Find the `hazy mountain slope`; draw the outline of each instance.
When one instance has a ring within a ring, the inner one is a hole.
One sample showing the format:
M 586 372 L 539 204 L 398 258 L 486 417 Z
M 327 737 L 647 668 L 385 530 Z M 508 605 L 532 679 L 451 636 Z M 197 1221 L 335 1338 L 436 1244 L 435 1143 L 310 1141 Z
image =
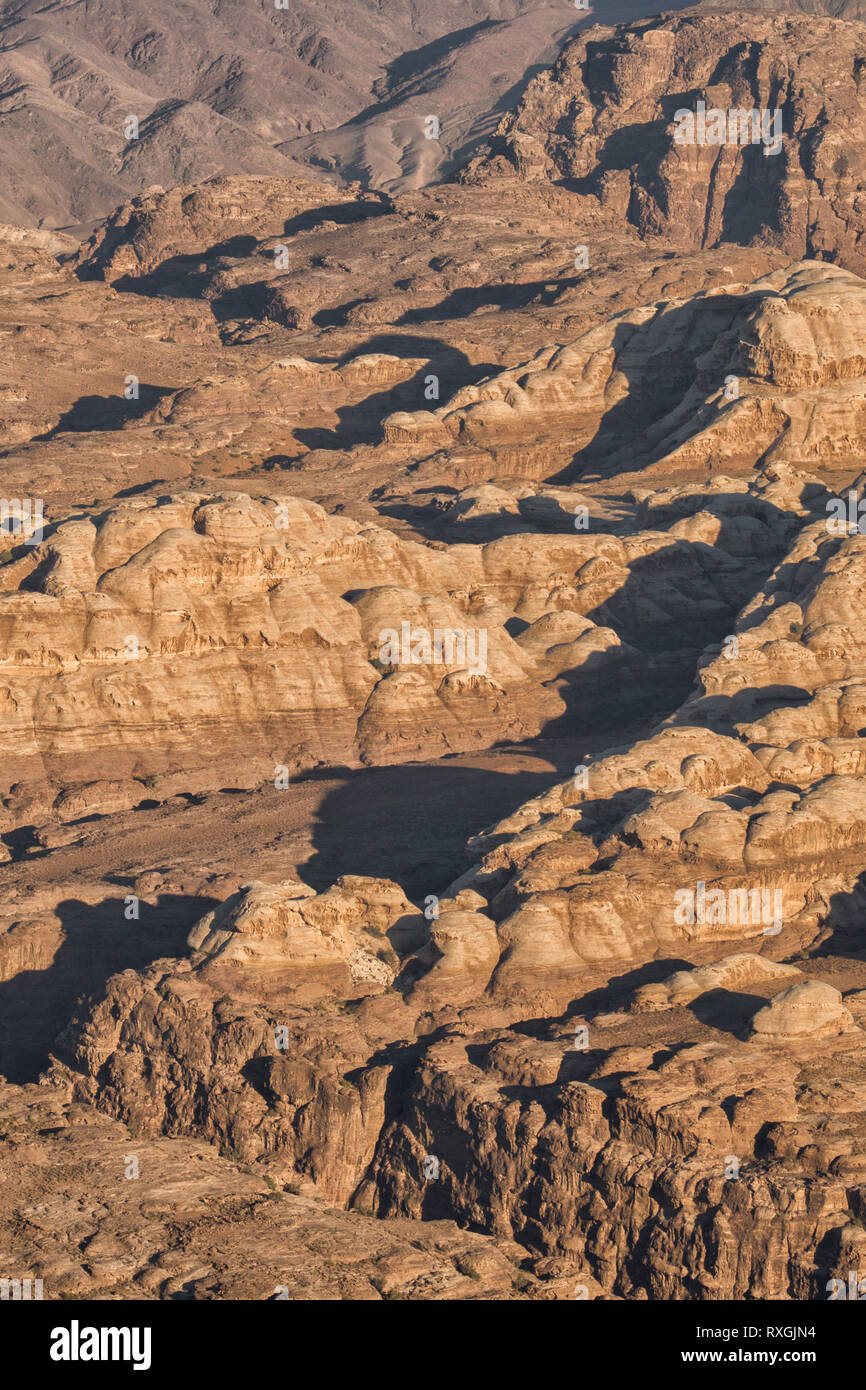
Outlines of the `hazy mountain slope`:
M 401 192 L 445 176 L 491 135 L 501 114 L 515 106 L 532 73 L 553 63 L 563 42 L 583 25 L 637 19 L 653 9 L 647 0 L 611 0 L 592 11 L 577 10 L 570 0 L 448 0 L 429 8 L 409 0 L 293 0 L 288 9 L 276 9 L 276 0 L 159 0 L 144 10 L 125 0 L 0 0 L 0 220 L 27 225 L 87 228 L 121 202 L 155 184 L 167 187 L 226 173 L 297 175 L 311 165 L 342 181 L 357 179 L 367 186 Z M 425 139 L 424 120 L 431 114 L 440 120 L 439 139 Z M 138 121 L 138 136 L 130 136 L 131 117 Z
M 531 10 L 545 13 L 531 40 L 546 50 L 552 32 L 579 19 L 571 6 L 543 6 L 528 0 L 449 0 L 432 7 L 394 0 L 384 7 L 371 0 L 293 0 L 289 9 L 277 9 L 271 0 L 158 0 L 144 9 L 122 0 L 43 4 L 38 0 L 8 0 L 0 6 L 0 151 L 4 165 L 0 213 L 4 221 L 57 226 L 91 222 L 129 195 L 156 181 L 166 186 L 223 172 L 298 173 L 288 157 L 274 147 L 309 133 L 338 126 L 371 104 L 374 83 L 396 62 L 456 30 L 458 48 L 481 25 L 496 32 L 496 24 Z M 509 84 L 533 61 L 534 51 L 512 53 L 506 64 Z M 488 84 L 473 74 L 480 106 L 487 106 Z M 139 120 L 139 138 L 127 138 L 128 117 Z M 491 53 L 491 73 L 501 70 Z

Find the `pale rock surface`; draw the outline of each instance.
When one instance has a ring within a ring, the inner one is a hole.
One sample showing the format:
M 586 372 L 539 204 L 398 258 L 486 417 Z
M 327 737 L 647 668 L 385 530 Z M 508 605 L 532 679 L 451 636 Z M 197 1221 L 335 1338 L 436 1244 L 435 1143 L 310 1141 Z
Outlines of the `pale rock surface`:
M 746 986 L 790 978 L 802 974 L 796 967 L 782 964 L 753 954 L 742 953 L 722 958 L 711 965 L 697 967 L 692 970 L 676 972 L 663 982 L 644 986 L 636 991 L 632 1005 L 633 1012 L 647 1012 L 687 1005 L 700 995 L 716 989 L 733 990 Z
M 388 985 L 392 982 L 398 957 L 387 941 L 388 931 L 415 914 L 415 909 L 395 885 L 374 879 L 344 877 L 321 896 L 299 881 L 288 881 L 274 885 L 253 884 L 200 920 L 189 935 L 188 942 L 196 966 L 211 961 L 238 962 L 255 969 L 324 970 L 338 966 L 347 969 L 353 981 L 369 980 Z
M 752 1036 L 756 1041 L 775 1043 L 797 1043 L 840 1034 L 854 1026 L 852 1016 L 843 1004 L 840 992 L 829 985 L 814 981 L 804 981 L 790 987 L 774 997 L 771 1003 L 754 1016 Z

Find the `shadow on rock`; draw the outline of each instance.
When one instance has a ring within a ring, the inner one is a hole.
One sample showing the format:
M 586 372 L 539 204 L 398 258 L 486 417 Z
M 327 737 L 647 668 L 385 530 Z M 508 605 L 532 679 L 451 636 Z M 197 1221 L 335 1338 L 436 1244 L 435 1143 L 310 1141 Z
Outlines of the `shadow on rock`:
M 140 970 L 163 956 L 186 956 L 186 936 L 196 920 L 217 905 L 217 900 L 203 897 L 163 894 L 156 903 L 138 900 L 139 920 L 127 920 L 125 896 L 107 898 L 95 905 L 72 898 L 61 901 L 54 910 L 61 927 L 61 940 L 50 964 L 40 969 L 24 969 L 0 984 L 0 1071 L 9 1081 L 19 1085 L 35 1081 L 47 1063 L 52 1046 L 81 1001 L 99 998 L 109 977 L 128 968 Z M 14 924 L 7 935 L 7 942 L 20 932 L 31 939 L 22 941 L 21 957 L 38 955 L 38 934 L 50 930 L 45 923 L 26 921 L 22 904 L 22 921 Z

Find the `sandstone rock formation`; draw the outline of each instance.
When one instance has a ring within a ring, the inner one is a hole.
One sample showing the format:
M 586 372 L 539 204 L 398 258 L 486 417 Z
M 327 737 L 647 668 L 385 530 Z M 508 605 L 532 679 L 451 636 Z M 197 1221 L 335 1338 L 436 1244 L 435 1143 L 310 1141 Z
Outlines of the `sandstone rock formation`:
M 129 806 L 159 784 L 192 791 L 223 784 L 242 749 L 245 786 L 287 778 L 320 762 L 388 763 L 414 755 L 474 749 L 590 716 L 603 719 L 634 710 L 633 675 L 663 690 L 681 680 L 682 657 L 662 631 L 675 615 L 679 641 L 725 628 L 749 590 L 749 538 L 762 535 L 765 557 L 781 552 L 795 516 L 826 492 L 800 475 L 777 474 L 775 494 L 765 478 L 731 497 L 729 479 L 714 481 L 722 516 L 714 515 L 714 498 L 687 523 L 616 536 L 598 532 L 545 535 L 543 510 L 531 533 L 438 549 L 291 497 L 210 496 L 192 492 L 130 500 L 58 525 L 38 544 L 18 546 L 0 573 L 0 670 L 4 672 L 6 788 L 32 783 L 64 819 L 81 815 L 69 784 L 95 809 L 118 795 Z M 14 819 L 31 814 L 33 794 L 6 802 Z M 682 505 L 688 513 L 695 493 L 686 488 Z
M 663 234 L 679 246 L 703 247 L 730 241 L 780 246 L 791 256 L 835 260 L 852 270 L 863 272 L 864 207 L 860 185 L 864 159 L 862 97 L 859 80 L 864 40 L 863 24 L 809 15 L 723 11 L 708 8 L 616 27 L 592 26 L 567 45 L 556 65 L 533 78 L 516 110 L 504 116 L 486 152 L 465 176 L 563 180 L 607 211 L 653 235 Z M 675 120 L 677 111 L 697 113 L 701 102 L 703 113 L 724 112 L 723 121 L 702 131 Z M 730 127 L 730 112 L 768 112 L 768 124 Z
M 330 1015 L 326 1044 L 306 964 L 319 956 L 273 907 L 333 922 L 326 900 L 296 887 L 257 889 L 204 919 L 192 934 L 192 964 L 168 960 L 110 981 L 106 1001 L 59 1043 L 57 1065 L 72 1066 L 79 1096 L 154 1133 L 198 1133 L 253 1157 L 280 1154 L 279 1176 L 302 1173 L 333 1199 L 404 1217 L 450 1212 L 562 1259 L 625 1297 L 811 1296 L 832 1266 L 814 1262 L 813 1250 L 831 1248 L 862 1166 L 857 1137 L 859 1090 L 850 1088 L 829 1140 L 819 1132 L 835 1070 L 857 1055 L 863 1037 L 843 999 L 859 992 L 857 969 L 810 957 L 810 948 L 846 926 L 832 904 L 857 899 L 860 869 L 858 779 L 803 766 L 801 794 L 782 793 L 767 773 L 769 745 L 734 736 L 726 707 L 699 691 L 666 726 L 629 748 L 592 760 L 579 775 L 529 803 L 472 844 L 477 863 L 437 902 L 433 915 L 412 917 L 397 887 L 375 886 L 409 922 L 394 944 L 398 965 L 391 984 L 371 974 L 339 985 L 353 1012 Z M 835 536 L 802 505 L 803 479 L 776 466 L 734 497 L 774 500 L 794 536 L 789 554 L 751 600 L 766 625 L 802 585 L 818 594 L 859 539 Z M 674 1243 L 701 1217 L 704 1235 L 674 1274 L 656 1252 L 657 1206 L 625 1176 L 636 1149 L 675 1198 Z M 611 981 L 628 961 L 673 955 L 693 963 L 627 1000 Z M 747 691 L 774 687 L 742 675 L 763 631 L 746 613 L 733 628 L 742 645 L 736 658 L 714 658 Z M 261 972 L 237 936 L 277 942 L 273 961 L 287 968 L 263 991 Z M 525 1088 L 506 1147 L 495 1135 L 502 1086 Z M 351 959 L 357 884 L 341 885 L 333 904 L 351 931 L 337 955 Z M 541 1152 L 580 1156 L 581 1183 L 563 1186 L 565 1168 L 539 1168 Z M 694 487 L 685 484 L 657 502 L 661 516 L 689 515 Z M 805 1172 L 820 1196 L 807 1217 L 791 1214 Z M 383 1102 L 394 1067 L 404 1100 L 401 1115 L 389 1121 Z M 528 1038 L 512 1026 L 529 1011 L 546 1022 Z M 750 1237 L 731 1244 L 731 1221 L 745 1210 Z M 763 651 L 792 671 L 789 639 Z M 410 1051 L 385 1060 L 387 1043 L 414 1036 Z M 791 806 L 800 800 L 806 835 L 794 834 Z M 793 1253 L 769 1261 L 783 1231 Z M 811 544 L 823 554 L 822 565 L 800 563 Z M 157 1072 L 142 1059 L 168 1055 L 171 1067 Z M 636 1231 L 646 1252 L 639 1269 L 632 1262 Z M 744 938 L 757 943 L 749 955 L 729 953 Z M 729 1155 L 737 1155 L 740 1178 L 725 1177 Z M 435 1184 L 425 1176 L 425 1157 L 438 1163 Z M 276 1041 L 281 1027 L 292 1041 L 286 1056 Z M 542 1225 L 532 1213 L 540 1199 L 548 1215 Z M 838 680 L 838 654 L 826 674 Z
M 866 321 L 866 284 L 855 275 L 815 262 L 804 262 L 770 274 L 750 286 L 727 285 L 684 300 L 668 300 L 620 314 L 571 343 L 541 350 L 532 360 L 460 391 L 438 411 L 394 414 L 384 421 L 385 439 L 478 446 L 517 471 L 542 465 L 547 471 L 558 456 L 572 470 L 620 475 L 647 463 L 665 477 L 700 464 L 737 471 L 755 460 L 853 467 L 863 454 L 864 328 Z
M 400 937 L 402 924 L 412 932 L 411 918 L 416 915 L 411 903 L 393 885 L 373 880 L 344 878 L 325 894 L 318 896 L 303 883 L 293 882 L 272 886 L 257 883 L 200 920 L 188 938 L 193 961 L 239 962 L 264 972 L 284 969 L 293 984 L 296 977 L 335 974 L 344 994 L 353 981 L 392 984 L 397 955 L 386 939 L 391 929 Z
M 573 1298 L 574 1280 L 551 1262 L 539 1261 L 530 1269 L 523 1249 L 515 1243 L 460 1231 L 453 1223 L 384 1222 L 327 1207 L 319 1196 L 279 1191 L 275 1183 L 197 1141 L 150 1140 L 70 1099 L 69 1088 L 18 1088 L 0 1087 L 3 1124 L 4 1200 L 27 1214 L 4 1234 L 0 1258 L 11 1279 L 41 1281 L 41 1298 L 299 1301 L 456 1300 L 557 1300 Z M 135 1180 L 129 1180 L 132 1159 L 137 1165 Z M 593 1283 L 591 1297 L 602 1293 Z
M 126 201 L 79 248 L 65 233 L 0 228 L 0 330 L 10 351 L 3 388 L 0 587 L 0 1276 L 43 1278 L 53 1298 L 814 1300 L 857 1265 L 866 1210 L 866 955 L 866 714 L 863 282 L 858 167 L 862 25 L 815 15 L 701 10 L 585 32 L 530 87 L 461 181 L 426 188 L 417 128 L 398 149 L 386 140 L 503 34 L 571 26 L 564 13 L 504 4 L 494 23 L 392 69 L 355 131 L 305 131 L 305 158 L 342 162 L 358 183 L 340 187 L 259 167 L 255 152 L 296 143 L 257 123 L 243 61 L 195 99 L 258 131 L 243 166 L 143 193 L 131 159 Z M 781 153 L 677 145 L 675 109 L 697 102 L 780 105 L 786 123 Z M 303 65 L 340 83 L 344 37 L 298 55 Z M 158 12 L 135 61 L 142 72 L 164 72 Z M 79 18 L 25 8 L 7 23 L 47 31 Z M 374 145 L 393 167 L 388 193 L 366 191 Z M 472 97 L 444 141 L 449 159 L 473 126 Z M 189 123 L 190 104 L 159 115 L 167 130 Z M 423 19 L 441 38 L 456 12 Z M 137 1185 L 121 1175 L 128 1154 L 142 1166 Z M 369 44 L 398 19 L 380 15 Z
M 702 995 L 716 989 L 732 989 L 765 981 L 782 979 L 800 974 L 796 967 L 781 964 L 758 955 L 743 953 L 724 958 L 709 965 L 676 972 L 667 979 L 657 984 L 646 985 L 636 991 L 632 1007 L 637 1013 L 686 1005 Z M 820 990 L 826 987 L 815 986 Z
M 343 208 L 357 209 L 357 199 L 320 182 L 247 176 L 239 177 L 219 176 L 198 185 L 151 189 L 114 210 L 97 228 L 75 258 L 83 277 L 114 281 L 148 275 L 158 267 L 179 262 L 177 273 L 180 279 L 183 265 L 219 246 L 229 248 L 238 237 L 280 237 L 295 217 L 313 219 L 321 208 L 330 216 L 338 215 Z
M 841 993 L 829 985 L 814 981 L 805 981 L 782 992 L 754 1016 L 752 1036 L 760 1041 L 786 1044 L 806 1042 L 823 1037 L 832 1037 L 853 1027 L 853 1018 L 843 1006 Z

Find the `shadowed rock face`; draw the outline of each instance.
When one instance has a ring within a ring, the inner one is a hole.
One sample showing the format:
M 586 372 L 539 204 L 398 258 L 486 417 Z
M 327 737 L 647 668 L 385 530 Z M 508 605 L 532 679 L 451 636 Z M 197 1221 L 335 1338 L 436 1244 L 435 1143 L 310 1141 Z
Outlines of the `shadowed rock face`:
M 146 14 L 116 0 L 47 8 L 36 0 L 16 0 L 0 9 L 0 83 L 4 92 L 2 151 L 6 178 L 0 192 L 0 220 L 14 225 L 87 228 L 128 197 L 222 175 L 303 176 L 311 171 L 334 190 L 353 183 L 393 194 L 442 180 L 483 149 L 504 113 L 512 109 L 533 75 L 554 63 L 561 44 L 591 21 L 591 16 L 560 0 L 446 0 L 429 7 L 402 0 L 342 0 L 338 5 L 322 0 L 223 0 L 216 8 L 204 0 L 154 0 Z M 648 8 L 639 0 L 607 0 L 607 22 L 635 20 Z M 832 12 L 859 18 L 857 0 L 830 4 Z
M 576 472 L 624 473 L 645 460 L 666 477 L 710 460 L 713 466 L 740 468 L 746 460 L 832 459 L 852 466 L 863 454 L 866 288 L 860 278 L 837 268 L 807 261 L 775 272 L 748 286 L 730 285 L 684 300 L 669 300 L 623 313 L 565 345 L 541 350 L 531 361 L 464 389 L 437 411 L 393 415 L 384 421 L 385 439 L 448 443 L 452 439 L 481 448 L 532 471 L 558 455 Z
M 152 790 L 197 792 L 229 783 L 251 787 L 301 773 L 320 763 L 379 764 L 483 748 L 555 728 L 569 734 L 588 721 L 600 728 L 640 712 L 634 681 L 659 701 L 670 700 L 684 680 L 684 649 L 729 624 L 763 568 L 781 553 L 804 507 L 822 506 L 826 490 L 805 475 L 789 473 L 740 487 L 721 477 L 710 492 L 687 486 L 679 501 L 689 520 L 658 528 L 545 535 L 542 509 L 536 529 L 478 544 L 460 543 L 433 548 L 297 499 L 182 493 L 154 499 L 139 498 L 60 524 L 39 544 L 21 546 L 0 570 L 0 691 L 5 704 L 5 788 L 28 788 L 7 797 L 7 826 L 19 825 L 51 804 L 61 819 L 137 804 Z M 569 518 L 569 493 L 532 496 Z M 762 537 L 762 555 L 749 558 L 749 542 Z
M 614 27 L 593 26 L 566 46 L 557 64 L 532 80 L 516 111 L 504 117 L 486 153 L 465 176 L 561 180 L 648 235 L 664 235 L 677 246 L 704 247 L 731 241 L 780 247 L 790 255 L 826 258 L 863 273 L 864 213 L 861 185 L 864 159 L 862 68 L 866 51 L 862 25 L 817 17 L 706 9 Z M 698 112 L 724 112 L 720 126 L 690 126 L 677 112 Z M 758 131 L 752 123 L 730 125 L 730 113 L 767 112 L 770 124 Z
M 295 218 L 304 218 L 313 226 L 319 216 L 361 216 L 365 210 L 356 197 L 317 182 L 246 176 L 216 178 L 202 184 L 149 191 L 113 211 L 79 250 L 76 260 L 82 277 L 113 281 L 148 275 L 159 267 L 178 263 L 178 275 L 189 269 L 188 259 L 219 249 L 226 255 L 247 253 L 256 241 L 269 236 L 279 237 Z
M 551 1299 L 812 1299 L 856 1266 L 866 1203 L 866 691 L 864 431 L 866 296 L 858 255 L 861 23 L 706 9 L 584 33 L 541 75 L 461 182 L 375 194 L 254 168 L 130 196 L 81 246 L 64 234 L 0 227 L 0 332 L 10 350 L 3 392 L 4 549 L 0 553 L 0 1186 L 4 1268 L 45 1279 L 52 1297 Z M 675 110 L 701 100 L 721 108 L 779 102 L 786 136 L 780 152 L 676 144 Z M 458 58 L 438 49 L 393 76 L 422 100 L 426 69 Z M 318 74 L 340 67 L 337 41 L 300 56 Z M 354 158 L 381 135 L 380 110 L 359 125 Z M 139 66 L 161 72 L 158 14 Z M 529 22 L 536 10 L 512 5 L 496 22 Z M 319 158 L 333 133 L 306 133 Z
M 525 1251 L 514 1242 L 461 1231 L 453 1222 L 378 1221 L 357 1212 L 337 1212 L 313 1192 L 281 1192 L 273 1177 L 253 1173 L 200 1140 L 149 1139 L 71 1099 L 67 1088 L 0 1086 L 4 1126 L 4 1195 L 11 1208 L 39 1212 L 38 1225 L 22 1221 L 3 1248 L 11 1277 L 41 1278 L 46 1300 L 57 1287 L 74 1287 L 79 1297 L 126 1299 L 356 1301 L 387 1299 L 548 1301 L 572 1298 L 574 1283 L 562 1262 L 536 1261 L 537 1273 L 530 1269 Z M 87 1271 L 69 1264 L 69 1243 L 87 1248 Z M 47 1175 L 63 1171 L 62 1189 Z
M 105 999 L 58 1041 L 58 1057 L 74 1070 L 78 1095 L 152 1133 L 199 1133 L 311 1176 L 334 1201 L 371 1205 L 381 1216 L 433 1216 L 447 1211 L 573 1263 L 619 1294 L 693 1298 L 816 1296 L 846 1250 L 847 1211 L 862 1174 L 863 974 L 858 934 L 864 820 L 861 741 L 832 724 L 807 743 L 783 722 L 813 690 L 824 698 L 862 677 L 854 613 L 828 649 L 821 637 L 826 603 L 841 617 L 840 574 L 855 594 L 859 537 L 828 538 L 826 521 L 805 518 L 781 564 L 757 589 L 732 628 L 739 654 L 703 665 L 700 691 L 650 737 L 601 756 L 468 843 L 472 864 L 424 917 L 387 882 L 348 879 L 318 898 L 296 884 L 250 887 L 192 930 L 192 960 L 164 961 L 110 980 Z M 677 1275 L 656 1253 L 657 1186 L 673 1196 L 664 1238 L 685 1252 Z M 789 515 L 792 481 L 774 473 L 760 484 Z M 772 731 L 747 724 L 771 693 L 776 716 Z M 636 1159 L 654 1175 L 650 1189 L 627 1176 Z M 689 489 L 666 493 L 665 507 L 689 509 Z M 431 1154 L 441 1165 L 434 1189 L 423 1165 Z M 516 1105 L 514 1124 L 503 1143 L 501 1114 Z M 806 1176 L 813 1196 L 807 1211 L 796 1206 Z M 394 953 L 376 956 L 376 924 Z M 784 1238 L 788 1255 L 767 1260 Z M 170 1057 L 166 1071 L 143 1058 Z M 371 955 L 385 970 L 360 968 Z

